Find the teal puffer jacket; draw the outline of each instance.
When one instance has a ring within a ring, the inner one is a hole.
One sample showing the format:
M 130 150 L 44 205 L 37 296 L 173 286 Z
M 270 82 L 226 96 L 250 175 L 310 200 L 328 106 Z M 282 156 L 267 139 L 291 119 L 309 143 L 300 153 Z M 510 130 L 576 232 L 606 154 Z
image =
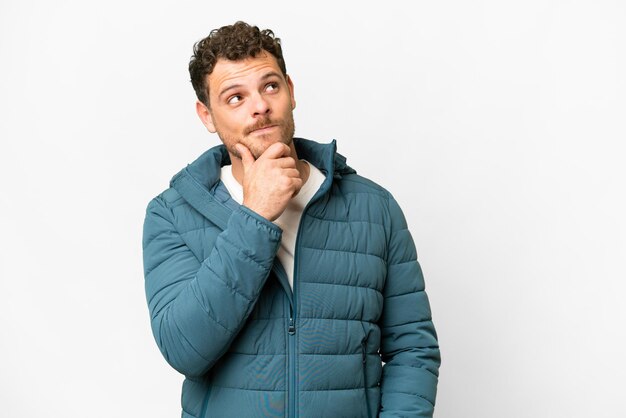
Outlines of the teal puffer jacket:
M 224 145 L 210 149 L 172 178 L 169 188 L 148 203 L 143 238 L 145 285 L 153 334 L 167 362 L 185 376 L 182 392 L 182 418 L 330 417 L 432 417 L 441 357 L 414 245 L 400 207 L 386 190 L 356 174 L 336 151 L 335 142 L 325 145 L 302 139 L 294 139 L 298 156 L 312 162 L 327 178 L 303 214 L 296 245 L 294 287 L 293 292 L 276 254 L 281 238 L 280 228 L 232 200 L 219 178 L 221 166 L 231 163 Z

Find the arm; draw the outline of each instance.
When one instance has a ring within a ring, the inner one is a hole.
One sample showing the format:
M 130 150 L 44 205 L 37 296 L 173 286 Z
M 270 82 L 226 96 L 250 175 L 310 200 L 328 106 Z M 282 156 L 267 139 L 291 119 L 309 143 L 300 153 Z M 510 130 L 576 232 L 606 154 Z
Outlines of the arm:
M 384 362 L 381 390 L 381 404 L 380 417 L 433 417 L 440 362 L 440 354 L 435 330 L 432 322 L 430 308 L 424 285 L 424 281 L 417 257 L 414 243 L 408 229 L 403 213 L 395 200 L 389 196 L 389 210 L 391 225 L 387 261 L 388 269 L 384 292 L 383 314 L 380 321 L 382 334 L 381 355 Z
M 228 348 L 251 312 L 271 269 L 281 236 L 280 229 L 247 208 L 241 207 L 233 212 L 224 231 L 218 235 L 213 248 L 208 257 L 200 262 L 187 246 L 173 224 L 173 214 L 161 197 L 156 197 L 148 206 L 144 223 L 143 244 L 145 286 L 153 333 L 159 348 L 170 365 L 186 376 L 200 376 L 210 369 Z

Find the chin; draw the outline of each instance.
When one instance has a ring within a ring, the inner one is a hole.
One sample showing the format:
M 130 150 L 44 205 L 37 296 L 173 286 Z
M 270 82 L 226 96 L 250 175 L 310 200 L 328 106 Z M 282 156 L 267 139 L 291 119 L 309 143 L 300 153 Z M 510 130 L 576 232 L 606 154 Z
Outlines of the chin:
M 250 141 L 249 144 L 243 144 L 247 145 L 251 152 L 255 157 L 257 159 L 272 145 L 275 143 L 283 143 L 290 146 L 293 141 L 293 137 L 285 138 L 277 138 L 263 137 L 259 137 Z

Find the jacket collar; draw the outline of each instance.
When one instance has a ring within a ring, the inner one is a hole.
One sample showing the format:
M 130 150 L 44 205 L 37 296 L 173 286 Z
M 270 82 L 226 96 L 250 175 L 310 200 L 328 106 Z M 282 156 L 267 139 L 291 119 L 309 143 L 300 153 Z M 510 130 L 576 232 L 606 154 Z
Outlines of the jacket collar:
M 220 180 L 220 171 L 222 166 L 231 164 L 230 157 L 224 145 L 218 145 L 206 151 L 193 162 L 179 172 L 171 179 L 170 184 L 190 205 L 205 217 L 224 229 L 236 204 L 230 197 Z M 346 174 L 357 172 L 346 164 L 346 158 L 336 152 L 336 140 L 328 144 L 320 144 L 313 141 L 300 138 L 294 138 L 294 145 L 299 158 L 307 160 L 321 171 L 327 177 L 317 193 L 327 193 L 334 179 L 339 179 Z

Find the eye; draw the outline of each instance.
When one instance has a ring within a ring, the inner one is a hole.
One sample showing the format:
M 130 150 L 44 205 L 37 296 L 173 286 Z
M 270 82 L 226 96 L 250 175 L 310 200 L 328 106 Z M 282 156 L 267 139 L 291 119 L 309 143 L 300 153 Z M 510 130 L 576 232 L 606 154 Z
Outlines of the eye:
M 271 82 L 266 85 L 265 89 L 267 92 L 271 92 L 277 90 L 278 88 L 278 83 L 276 82 Z
M 228 104 L 236 104 L 242 100 L 242 96 L 240 95 L 233 95 L 228 98 L 227 101 Z

